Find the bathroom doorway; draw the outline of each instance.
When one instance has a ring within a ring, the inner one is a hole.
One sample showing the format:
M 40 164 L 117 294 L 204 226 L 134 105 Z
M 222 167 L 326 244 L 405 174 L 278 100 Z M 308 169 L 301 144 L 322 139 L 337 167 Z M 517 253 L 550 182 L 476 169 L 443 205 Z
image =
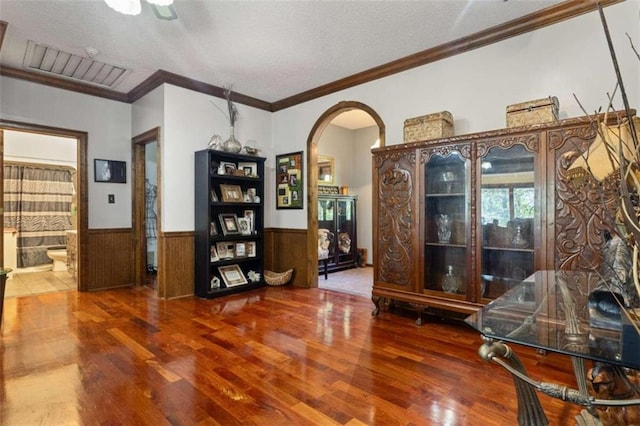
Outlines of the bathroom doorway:
M 3 265 L 14 270 L 7 284 L 6 297 L 69 290 L 86 291 L 86 238 L 88 226 L 87 201 L 82 195 L 87 193 L 86 158 L 87 134 L 83 132 L 4 120 L 0 120 L 0 147 L 2 151 L 2 163 L 0 181 L 2 204 L 5 208 L 1 223 L 3 234 L 1 253 Z M 34 230 L 24 228 L 25 223 L 34 223 Z M 7 220 L 17 225 L 5 230 Z M 33 206 L 25 210 L 25 199 Z M 42 185 L 41 181 L 51 181 L 50 185 Z M 5 182 L 11 186 L 5 194 Z M 14 206 L 21 206 L 19 212 Z M 16 219 L 20 214 L 24 219 Z
M 147 286 L 154 289 L 161 296 L 160 291 L 161 287 L 160 252 L 161 248 L 159 243 L 160 229 L 160 168 L 159 164 L 160 140 L 160 128 L 155 128 L 133 138 L 133 223 L 135 247 L 135 286 Z

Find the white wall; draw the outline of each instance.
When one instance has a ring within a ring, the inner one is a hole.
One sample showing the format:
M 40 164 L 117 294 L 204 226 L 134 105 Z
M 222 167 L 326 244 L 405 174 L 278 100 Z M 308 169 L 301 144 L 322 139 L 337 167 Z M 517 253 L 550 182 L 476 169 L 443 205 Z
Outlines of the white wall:
M 36 163 L 42 163 L 68 166 L 76 168 L 77 158 L 77 142 L 75 138 L 68 138 L 16 131 L 4 131 L 4 161 L 10 161 Z
M 306 150 L 306 142 L 313 125 L 321 115 L 331 107 L 344 100 L 361 102 L 374 109 L 386 124 L 386 145 L 401 143 L 403 136 L 403 122 L 407 118 L 444 110 L 450 111 L 454 115 L 456 135 L 505 127 L 505 108 L 510 104 L 554 95 L 559 98 L 562 118 L 584 115 L 573 97 L 574 92 L 590 113 L 607 104 L 607 93 L 613 93 L 615 76 L 598 13 L 594 12 L 585 15 L 470 52 L 332 94 L 273 113 L 273 138 L 275 151 L 287 151 Z M 629 46 L 625 31 L 630 34 L 636 45 L 640 47 L 640 30 L 638 24 L 640 1 L 630 0 L 604 9 L 608 22 L 632 107 L 640 108 L 640 66 Z M 306 228 L 306 203 L 305 210 L 289 211 L 283 214 L 279 211 L 266 218 L 266 225 L 272 227 Z M 618 101 L 616 108 L 621 110 L 622 106 Z
M 131 105 L 129 104 L 81 94 L 12 78 L 0 77 L 0 117 L 4 119 L 88 132 L 88 169 L 89 183 L 88 194 L 89 228 L 115 228 L 131 226 L 131 192 L 130 188 L 131 152 Z M 127 184 L 105 183 L 94 183 L 93 178 L 93 158 L 127 161 Z M 107 204 L 107 194 L 115 194 L 116 204 Z
M 225 100 L 170 85 L 164 85 L 164 129 L 160 148 L 161 152 L 162 226 L 163 231 L 190 231 L 194 229 L 194 152 L 206 149 L 210 139 L 215 134 L 219 134 L 226 140 L 229 135 L 229 123 L 227 117 L 210 103 L 215 102 L 223 111 L 227 110 Z M 238 105 L 239 119 L 235 127 L 235 136 L 244 146 L 248 139 L 255 141 L 254 146 L 263 150 L 271 145 L 271 113 L 243 105 Z M 267 209 L 275 209 L 274 198 L 265 200 Z M 266 181 L 265 185 L 270 188 L 272 181 Z

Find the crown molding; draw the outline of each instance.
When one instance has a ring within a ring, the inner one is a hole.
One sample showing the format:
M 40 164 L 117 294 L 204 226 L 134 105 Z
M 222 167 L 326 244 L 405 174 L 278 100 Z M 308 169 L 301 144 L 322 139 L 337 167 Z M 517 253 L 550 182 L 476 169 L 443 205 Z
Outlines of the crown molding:
M 235 92 L 233 94 L 233 102 L 272 112 L 281 110 L 346 89 L 460 54 L 585 14 L 597 10 L 598 3 L 604 8 L 627 0 L 569 0 L 559 4 L 491 28 L 473 34 L 364 71 L 272 103 Z M 128 103 L 133 103 L 161 85 L 165 83 L 224 99 L 223 88 L 188 78 L 162 70 L 157 71 L 127 94 L 51 76 L 45 76 L 39 73 L 0 65 L 0 75 L 26 80 L 63 89 Z M 0 50 L 8 24 L 0 20 Z
M 162 70 L 158 70 L 143 82 L 137 86 L 128 93 L 129 102 L 134 102 L 141 98 L 154 89 L 161 85 L 166 83 L 216 97 L 224 98 L 224 89 L 220 87 L 205 83 Z M 271 103 L 255 98 L 235 92 L 232 92 L 233 101 L 245 105 L 272 112 Z
M 36 83 L 85 94 L 109 99 L 122 102 L 128 102 L 128 96 L 124 93 L 98 87 L 92 85 L 74 82 L 60 77 L 50 76 L 31 71 L 4 66 L 0 66 L 0 75 L 8 77 L 25 80 Z

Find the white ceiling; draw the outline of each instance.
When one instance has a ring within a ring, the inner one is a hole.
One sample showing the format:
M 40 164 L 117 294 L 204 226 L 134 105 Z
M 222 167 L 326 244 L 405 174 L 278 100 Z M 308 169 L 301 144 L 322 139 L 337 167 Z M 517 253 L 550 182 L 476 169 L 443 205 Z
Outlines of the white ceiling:
M 232 85 L 234 91 L 268 102 L 274 102 L 502 23 L 561 2 L 556 0 L 498 0 L 348 1 L 292 0 L 288 1 L 174 0 L 178 19 L 173 21 L 158 20 L 145 0 L 139 16 L 126 16 L 112 10 L 101 0 L 0 0 L 0 19 L 8 23 L 4 44 L 0 53 L 0 64 L 21 69 L 28 39 L 71 53 L 86 56 L 86 47 L 98 49 L 96 60 L 129 68 L 130 72 L 112 90 L 127 93 L 159 69 L 220 87 Z

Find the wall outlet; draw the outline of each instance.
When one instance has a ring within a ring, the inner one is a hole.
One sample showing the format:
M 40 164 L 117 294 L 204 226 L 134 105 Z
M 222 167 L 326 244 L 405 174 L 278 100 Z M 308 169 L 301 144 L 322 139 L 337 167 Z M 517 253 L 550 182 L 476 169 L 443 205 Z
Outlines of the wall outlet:
M 115 203 L 115 195 L 113 194 L 108 194 L 108 203 L 112 204 Z

